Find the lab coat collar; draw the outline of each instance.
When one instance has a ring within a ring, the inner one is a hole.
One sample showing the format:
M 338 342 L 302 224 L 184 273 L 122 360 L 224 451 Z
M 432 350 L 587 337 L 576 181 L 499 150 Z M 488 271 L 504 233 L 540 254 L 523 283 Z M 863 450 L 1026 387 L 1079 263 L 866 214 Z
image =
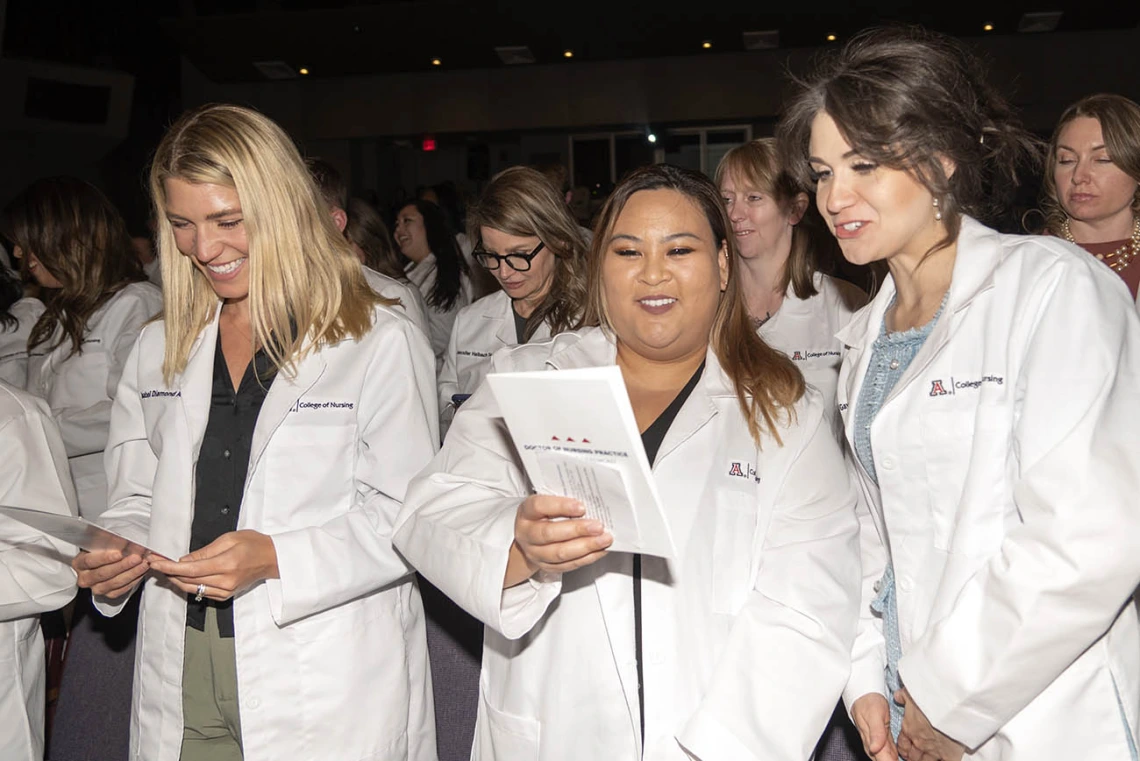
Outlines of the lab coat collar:
M 181 375 L 179 382 L 181 393 L 181 401 L 191 442 L 191 451 L 197 453 L 200 448 L 207 424 L 212 390 L 213 368 L 219 328 L 219 317 L 222 304 L 219 300 L 213 316 L 192 344 L 186 366 Z
M 999 234 L 970 217 L 963 215 L 957 242 L 957 250 L 950 288 L 943 314 L 954 314 L 966 308 L 979 294 L 992 287 L 993 274 L 1001 260 L 1002 248 Z M 878 336 L 885 313 L 894 300 L 896 292 L 893 278 L 888 274 L 880 291 L 871 302 L 854 316 L 850 323 L 835 335 L 850 349 L 867 349 Z
M 489 310 L 482 313 L 482 318 L 490 323 L 498 323 L 494 330 L 494 336 L 501 346 L 512 346 L 517 345 L 512 301 L 506 292 L 501 291 L 489 297 L 500 301 L 495 310 Z

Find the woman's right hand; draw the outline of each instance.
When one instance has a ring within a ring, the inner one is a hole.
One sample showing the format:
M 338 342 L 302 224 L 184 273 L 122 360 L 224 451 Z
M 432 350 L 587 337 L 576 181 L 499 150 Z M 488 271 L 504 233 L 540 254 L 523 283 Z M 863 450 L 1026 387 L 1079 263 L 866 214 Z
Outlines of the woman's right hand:
M 129 594 L 150 568 L 147 560 L 139 554 L 129 554 L 125 556 L 118 549 L 92 552 L 82 551 L 72 560 L 71 566 L 77 573 L 78 585 L 83 588 L 89 588 L 93 595 L 113 599 Z
M 528 579 L 540 570 L 560 574 L 592 563 L 604 556 L 613 539 L 600 521 L 582 518 L 586 511 L 576 499 L 547 495 L 531 495 L 522 502 L 517 510 L 515 524 L 515 540 L 512 544 L 503 588 L 511 587 Z
M 886 698 L 878 693 L 869 693 L 856 700 L 851 709 L 851 714 L 862 740 L 865 752 L 874 761 L 898 761 L 899 756 L 890 732 L 890 709 Z

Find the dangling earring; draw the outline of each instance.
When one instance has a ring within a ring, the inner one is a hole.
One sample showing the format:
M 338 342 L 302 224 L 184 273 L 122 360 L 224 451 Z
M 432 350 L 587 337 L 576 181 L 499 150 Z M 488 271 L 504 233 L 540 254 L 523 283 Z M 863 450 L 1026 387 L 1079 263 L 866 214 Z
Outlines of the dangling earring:
M 934 217 L 936 221 L 942 221 L 942 213 L 939 207 L 939 201 L 937 197 L 933 198 Z

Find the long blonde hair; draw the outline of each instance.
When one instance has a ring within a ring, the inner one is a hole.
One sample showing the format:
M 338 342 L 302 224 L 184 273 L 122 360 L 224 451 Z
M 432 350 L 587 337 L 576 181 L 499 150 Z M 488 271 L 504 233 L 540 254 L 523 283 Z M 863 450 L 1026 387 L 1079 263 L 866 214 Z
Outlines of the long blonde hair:
M 733 384 L 740 408 L 747 422 L 749 432 L 758 446 L 765 430 L 781 445 L 777 421 L 790 422 L 794 417 L 793 407 L 805 391 L 805 380 L 790 359 L 767 345 L 758 335 L 748 314 L 740 280 L 736 275 L 736 257 L 730 223 L 718 189 L 707 177 L 697 172 L 662 164 L 643 167 L 629 174 L 611 194 L 601 211 L 588 261 L 588 296 L 583 326 L 601 326 L 613 335 L 604 300 L 602 271 L 614 225 L 625 205 L 635 193 L 646 190 L 669 189 L 684 195 L 704 214 L 716 240 L 726 246 L 730 265 L 726 288 L 716 311 L 709 342 L 722 368 Z
M 481 228 L 488 227 L 518 237 L 537 237 L 555 258 L 555 270 L 549 292 L 529 318 L 524 341 L 528 340 L 540 324 L 547 323 L 552 336 L 572 328 L 581 317 L 586 297 L 585 255 L 586 245 L 584 237 L 560 194 L 543 174 L 529 167 L 517 166 L 506 169 L 495 176 L 467 212 L 468 237 L 479 241 Z
M 263 348 L 274 366 L 287 375 L 294 375 L 297 363 L 311 350 L 350 338 L 360 339 L 371 329 L 373 305 L 395 303 L 377 296 L 368 286 L 353 250 L 336 227 L 315 184 L 292 140 L 276 123 L 253 110 L 235 105 L 210 104 L 185 113 L 167 132 L 156 151 L 149 178 L 156 219 L 158 247 L 165 294 L 164 314 L 166 346 L 162 372 L 168 385 L 185 368 L 195 339 L 213 318 L 219 301 L 210 284 L 188 257 L 180 254 L 166 212 L 165 179 L 178 179 L 194 184 L 213 184 L 233 188 L 239 196 L 248 243 L 250 319 L 254 344 Z

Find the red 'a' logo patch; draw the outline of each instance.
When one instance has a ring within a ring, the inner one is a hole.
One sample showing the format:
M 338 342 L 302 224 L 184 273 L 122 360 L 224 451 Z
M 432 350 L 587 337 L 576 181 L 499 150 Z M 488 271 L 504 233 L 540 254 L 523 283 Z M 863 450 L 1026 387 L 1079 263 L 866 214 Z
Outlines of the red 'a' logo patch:
M 929 395 L 932 397 L 950 394 L 944 387 L 941 379 L 932 381 L 932 388 Z

